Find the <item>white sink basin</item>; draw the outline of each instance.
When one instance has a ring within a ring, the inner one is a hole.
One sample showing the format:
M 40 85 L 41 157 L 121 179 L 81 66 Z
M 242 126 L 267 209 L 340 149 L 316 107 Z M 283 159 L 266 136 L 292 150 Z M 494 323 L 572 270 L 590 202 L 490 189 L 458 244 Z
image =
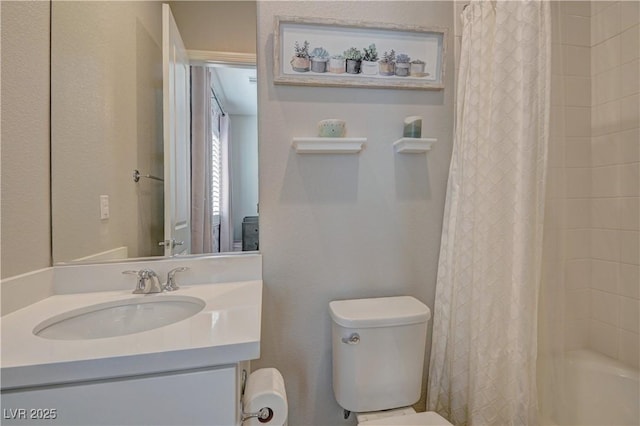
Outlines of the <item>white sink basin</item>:
M 95 339 L 121 336 L 155 329 L 175 323 L 191 317 L 201 311 L 205 306 L 205 302 L 195 297 L 183 296 L 150 295 L 143 297 L 139 297 L 97 304 L 69 311 L 49 318 L 36 326 L 32 333 L 42 338 L 58 340 L 80 340 Z
M 1 390 L 34 387 L 54 384 L 107 379 L 116 377 L 153 374 L 166 371 L 168 365 L 176 369 L 195 369 L 207 366 L 226 365 L 259 358 L 262 306 L 262 280 L 251 280 L 183 285 L 177 292 L 146 295 L 132 295 L 129 288 L 97 292 L 80 292 L 57 294 L 1 317 L 2 331 L 0 357 L 2 373 Z M 166 310 L 179 310 L 180 316 L 168 317 Z M 55 328 L 73 325 L 63 332 Z M 100 319 L 88 320 L 95 315 L 101 315 Z M 193 310 L 188 313 L 184 312 L 185 307 Z

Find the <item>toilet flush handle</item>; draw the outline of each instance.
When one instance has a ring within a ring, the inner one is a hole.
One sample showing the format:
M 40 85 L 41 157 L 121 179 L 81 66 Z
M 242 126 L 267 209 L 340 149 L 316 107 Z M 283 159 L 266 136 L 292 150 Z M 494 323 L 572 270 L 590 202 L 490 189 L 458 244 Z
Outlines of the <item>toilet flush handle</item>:
M 360 341 L 360 337 L 358 333 L 354 333 L 347 337 L 343 337 L 342 340 L 343 343 L 353 345 L 358 344 Z

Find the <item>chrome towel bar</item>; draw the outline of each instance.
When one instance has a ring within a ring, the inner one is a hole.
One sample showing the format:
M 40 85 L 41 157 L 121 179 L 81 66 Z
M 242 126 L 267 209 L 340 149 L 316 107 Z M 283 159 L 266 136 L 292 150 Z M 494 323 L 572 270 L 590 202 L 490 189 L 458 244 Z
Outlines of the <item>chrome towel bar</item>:
M 134 182 L 138 182 L 141 178 L 146 178 L 164 182 L 164 179 L 162 178 L 147 174 L 145 175 L 141 174 L 137 169 L 133 171 L 133 178 Z

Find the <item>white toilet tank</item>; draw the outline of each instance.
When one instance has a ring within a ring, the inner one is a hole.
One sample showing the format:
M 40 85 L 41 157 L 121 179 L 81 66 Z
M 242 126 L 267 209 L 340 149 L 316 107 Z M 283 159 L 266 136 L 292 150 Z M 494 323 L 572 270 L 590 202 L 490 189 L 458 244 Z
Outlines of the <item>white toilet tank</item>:
M 409 296 L 334 301 L 330 302 L 330 313 L 332 321 L 333 387 L 337 402 L 346 410 L 357 412 L 375 411 L 412 405 L 420 399 L 427 329 L 427 324 L 431 314 L 429 308 L 417 299 Z

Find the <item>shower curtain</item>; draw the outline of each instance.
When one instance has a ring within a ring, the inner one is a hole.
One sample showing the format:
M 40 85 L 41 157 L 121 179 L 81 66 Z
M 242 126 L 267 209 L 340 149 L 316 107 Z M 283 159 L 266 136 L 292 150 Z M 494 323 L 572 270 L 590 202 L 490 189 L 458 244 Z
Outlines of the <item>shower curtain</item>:
M 225 114 L 220 117 L 220 134 L 222 165 L 221 164 L 220 213 L 220 252 L 229 252 L 233 251 L 233 225 L 231 179 L 231 152 L 232 150 L 230 138 L 230 119 L 228 114 Z
M 549 106 L 550 64 L 550 14 L 548 2 L 538 1 L 472 1 L 463 12 L 464 21 L 457 94 L 456 127 L 447 193 L 437 280 L 431 357 L 427 400 L 429 409 L 439 412 L 457 425 L 537 425 L 536 369 L 536 339 L 539 283 L 541 278 L 541 259 Z
M 212 114 L 212 107 L 210 97 L 211 75 L 205 67 L 193 66 L 191 70 L 191 106 L 192 110 L 191 131 L 192 137 L 191 156 L 191 254 L 211 253 L 219 251 L 214 237 L 215 227 L 210 195 L 212 191 L 212 181 L 210 177 L 212 172 L 211 156 L 212 156 L 211 138 L 213 122 L 211 118 Z
M 211 96 L 213 76 L 211 70 L 204 66 L 191 66 L 191 132 L 192 136 L 191 153 L 191 254 L 226 252 L 233 251 L 233 231 L 231 189 L 231 156 L 230 123 L 229 115 L 214 107 Z M 213 153 L 212 140 L 214 133 L 220 141 L 221 163 L 219 173 L 219 188 L 214 188 L 212 176 L 216 174 L 212 158 Z M 220 211 L 215 213 L 212 201 L 214 189 L 220 193 Z M 219 214 L 219 220 L 215 219 Z

